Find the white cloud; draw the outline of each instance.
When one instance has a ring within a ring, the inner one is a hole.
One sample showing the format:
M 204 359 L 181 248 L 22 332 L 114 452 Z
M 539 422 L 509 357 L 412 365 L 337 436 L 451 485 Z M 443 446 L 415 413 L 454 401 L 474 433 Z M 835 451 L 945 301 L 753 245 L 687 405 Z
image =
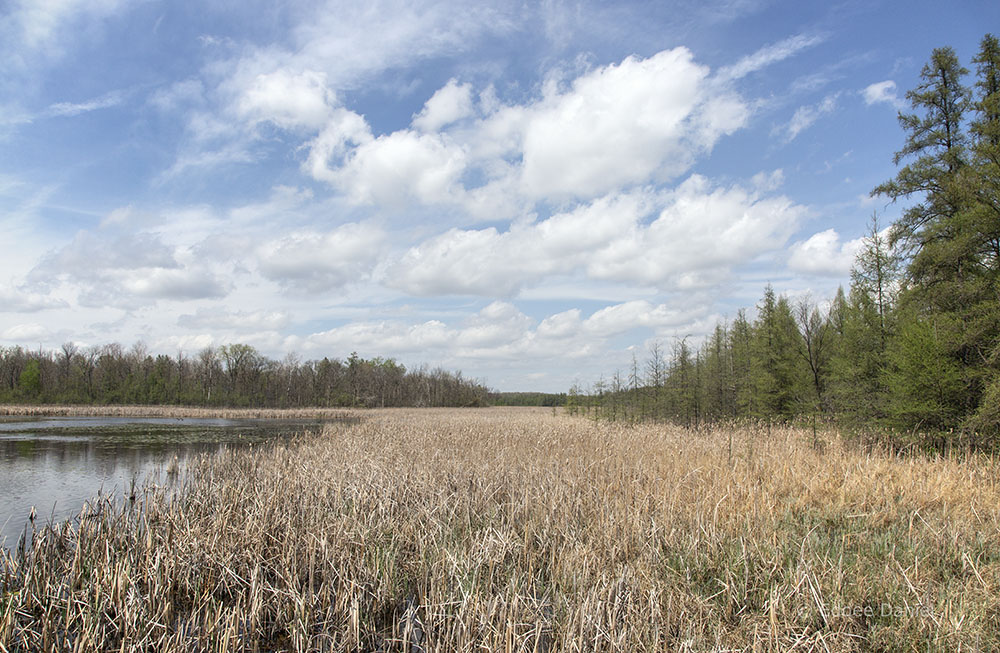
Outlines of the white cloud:
M 117 90 L 105 94 L 99 97 L 85 102 L 77 103 L 71 103 L 63 102 L 50 105 L 46 111 L 46 115 L 60 117 L 70 117 L 96 110 L 114 107 L 122 103 L 125 98 L 125 92 Z
M 176 269 L 151 268 L 134 271 L 126 276 L 122 275 L 118 279 L 121 289 L 134 296 L 155 299 L 185 300 L 190 299 L 219 298 L 225 296 L 229 290 L 229 286 L 208 270 L 195 268 Z
M 770 192 L 776 190 L 782 186 L 784 182 L 784 173 L 782 169 L 777 169 L 769 173 L 761 172 L 754 175 L 751 180 L 755 188 L 761 192 Z
M 169 111 L 187 106 L 187 139 L 181 144 L 178 159 L 163 177 L 167 179 L 194 168 L 213 167 L 252 160 L 262 134 L 252 127 L 266 121 L 284 129 L 313 133 L 344 118 L 344 109 L 337 104 L 336 92 L 356 89 L 365 81 L 388 69 L 412 65 L 425 58 L 461 52 L 472 48 L 484 34 L 506 34 L 521 19 L 516 7 L 467 6 L 458 11 L 449 3 L 437 1 L 376 0 L 360 5 L 327 0 L 314 3 L 293 3 L 284 9 L 292 26 L 286 43 L 246 47 L 210 37 L 206 39 L 219 54 L 205 65 L 199 75 L 158 93 L 151 102 Z M 312 143 L 310 168 L 317 178 L 323 178 L 323 166 L 317 165 L 337 139 L 328 128 L 325 136 Z
M 85 306 L 139 306 L 161 299 L 172 300 L 218 298 L 227 294 L 231 284 L 222 281 L 218 274 L 199 262 L 191 261 L 187 252 L 164 243 L 158 235 L 151 233 L 93 233 L 84 231 L 79 233 L 66 245 L 49 253 L 28 274 L 29 284 L 44 288 L 63 286 L 79 290 L 78 301 Z
M 341 178 L 338 170 L 329 167 L 330 160 L 340 160 L 354 146 L 370 143 L 373 139 L 370 128 L 362 116 L 354 112 L 341 108 L 333 112 L 327 124 L 315 139 L 309 143 L 309 154 L 304 167 L 315 179 L 337 184 Z
M 310 292 L 324 292 L 337 289 L 347 284 L 366 280 L 379 256 L 385 236 L 381 229 L 366 223 L 348 223 L 325 233 L 315 232 L 299 232 L 265 243 L 258 250 L 260 272 L 267 278 L 277 282 L 283 286 Z
M 325 73 L 309 70 L 293 73 L 286 69 L 280 69 L 273 72 L 260 74 L 254 78 L 236 101 L 236 111 L 239 116 L 252 123 L 268 121 L 282 128 L 318 130 L 327 123 L 336 100 L 333 93 L 326 85 Z
M 152 344 L 152 349 L 160 351 L 189 352 L 197 352 L 226 342 L 225 340 L 219 341 L 211 334 L 196 334 L 192 335 L 173 335 L 155 340 Z
M 555 81 L 547 84 L 540 98 L 522 105 L 499 106 L 490 100 L 480 103 L 480 111 L 493 110 L 469 125 L 447 127 L 472 112 L 471 87 L 458 85 L 452 80 L 434 95 L 412 122 L 416 130 L 404 129 L 375 138 L 363 117 L 341 110 L 311 144 L 307 168 L 314 177 L 334 184 L 358 202 L 399 206 L 414 200 L 428 204 L 458 204 L 476 215 L 489 213 L 482 205 L 498 199 L 500 204 L 518 203 L 509 196 L 521 196 L 529 202 L 539 200 L 590 199 L 620 188 L 673 178 L 690 168 L 697 156 L 710 150 L 720 137 L 744 126 L 750 110 L 736 94 L 708 84 L 708 69 L 695 63 L 689 50 L 676 47 L 645 59 L 634 57 L 581 74 L 563 91 Z M 477 181 L 468 187 L 462 183 L 469 171 Z
M 821 116 L 831 113 L 835 110 L 838 95 L 834 94 L 826 97 L 819 103 L 815 105 L 807 105 L 798 108 L 786 128 L 786 140 L 790 141 L 797 137 L 799 133 L 806 129 L 816 122 Z
M 864 239 L 860 238 L 841 243 L 839 235 L 835 229 L 828 229 L 813 235 L 806 240 L 794 243 L 791 248 L 788 263 L 789 268 L 798 273 L 832 277 L 845 277 L 849 275 L 857 255 L 864 246 Z
M 751 54 L 742 58 L 732 65 L 720 69 L 716 77 L 720 82 L 727 82 L 742 78 L 752 73 L 793 56 L 802 50 L 820 43 L 826 40 L 824 36 L 816 34 L 800 34 L 764 47 Z
M 96 234 L 88 231 L 81 231 L 66 245 L 52 252 L 28 274 L 31 281 L 42 281 L 60 275 L 67 275 L 74 278 L 87 278 L 109 269 L 128 271 L 146 268 L 174 268 L 179 267 L 172 249 L 163 243 L 159 237 L 150 233 L 128 233 L 113 235 Z
M 607 307 L 596 312 L 582 323 L 582 328 L 590 333 L 605 337 L 622 333 L 634 328 L 642 327 L 660 330 L 669 327 L 677 327 L 691 323 L 695 319 L 704 315 L 704 309 L 700 306 L 682 309 L 673 308 L 663 304 L 655 305 L 645 300 L 636 300 Z
M 18 343 L 29 343 L 33 341 L 43 341 L 48 340 L 51 334 L 50 330 L 42 325 L 35 323 L 30 323 L 26 324 L 18 324 L 3 331 L 0 337 L 5 340 Z
M 348 351 L 357 351 L 365 355 L 398 355 L 402 353 L 441 351 L 453 341 L 455 334 L 444 323 L 437 320 L 430 320 L 419 324 L 407 324 L 399 322 L 354 322 L 346 325 L 310 335 L 301 344 L 305 351 L 323 350 Z
M 456 79 L 451 79 L 447 84 L 436 92 L 425 104 L 422 110 L 413 120 L 412 125 L 423 132 L 435 132 L 445 126 L 467 117 L 473 115 L 473 106 L 471 90 L 471 84 L 459 84 Z
M 691 289 L 716 284 L 726 279 L 734 266 L 783 247 L 806 211 L 783 196 L 765 197 L 739 187 L 715 188 L 704 177 L 692 176 L 673 192 L 660 194 L 645 192 L 606 196 L 588 204 L 535 223 L 514 223 L 506 233 L 493 228 L 477 230 L 453 229 L 411 248 L 386 270 L 385 283 L 415 295 L 464 294 L 511 297 L 521 289 L 552 275 L 583 273 L 588 279 L 640 284 L 666 289 Z M 651 222 L 646 216 L 659 213 Z
M 66 301 L 49 295 L 29 292 L 10 287 L 0 287 L 0 312 L 19 313 L 28 313 L 57 308 L 63 308 L 68 306 Z
M 293 33 L 295 45 L 291 53 L 281 52 L 275 56 L 297 63 L 308 62 L 314 69 L 327 71 L 335 87 L 352 84 L 361 76 L 428 57 L 468 50 L 486 33 L 502 34 L 514 28 L 519 19 L 519 7 L 478 4 L 463 6 L 459 12 L 452 3 L 435 1 L 376 0 L 362 4 L 344 3 L 328 0 L 307 5 Z
M 648 227 L 638 227 L 593 253 L 587 262 L 588 275 L 595 278 L 646 283 L 663 288 L 691 289 L 714 285 L 726 279 L 734 266 L 748 262 L 762 254 L 780 249 L 795 230 L 806 210 L 782 196 L 764 198 L 741 187 L 715 188 L 703 177 L 694 175 L 666 196 L 666 203 L 659 215 Z
M 427 204 L 447 202 L 457 191 L 456 185 L 465 168 L 465 155 L 463 150 L 439 135 L 420 134 L 406 129 L 376 138 L 360 145 L 350 153 L 343 167 L 330 174 L 337 185 L 357 202 L 368 202 L 396 207 L 401 207 L 414 200 Z
M 513 296 L 523 285 L 553 274 L 568 273 L 581 266 L 583 258 L 607 246 L 637 222 L 646 211 L 647 198 L 639 194 L 602 198 L 589 205 L 556 215 L 537 224 L 514 223 L 504 234 L 492 227 L 480 230 L 452 229 L 412 248 L 387 269 L 386 283 L 415 295 L 462 294 Z
M 711 135 L 702 142 L 693 142 L 694 124 L 703 111 L 709 116 L 720 115 L 705 104 L 704 82 L 709 70 L 694 63 L 688 49 L 678 48 L 659 53 L 647 59 L 630 57 L 618 64 L 600 68 L 575 80 L 571 89 L 564 93 L 551 93 L 530 109 L 524 128 L 522 181 L 526 192 L 535 197 L 592 197 L 629 184 L 673 177 L 690 167 L 696 153 L 712 145 Z M 741 127 L 747 114 L 726 106 L 720 124 L 707 131 L 718 135 Z
M 870 105 L 880 103 L 885 103 L 889 104 L 898 110 L 905 109 L 905 103 L 896 95 L 896 83 L 891 80 L 884 81 L 871 84 L 865 88 L 862 92 L 866 105 Z

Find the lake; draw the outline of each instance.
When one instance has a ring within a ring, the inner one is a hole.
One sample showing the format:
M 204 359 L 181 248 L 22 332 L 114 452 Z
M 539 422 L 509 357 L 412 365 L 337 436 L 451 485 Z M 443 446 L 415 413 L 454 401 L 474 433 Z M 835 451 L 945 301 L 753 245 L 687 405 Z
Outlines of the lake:
M 134 481 L 137 488 L 147 481 L 164 484 L 171 483 L 179 477 L 167 472 L 172 466 L 182 472 L 186 463 L 201 454 L 213 452 L 224 446 L 245 446 L 321 429 L 328 420 L 249 420 L 186 418 L 60 417 L 22 418 L 0 417 L 0 548 L 14 548 L 28 521 L 29 514 L 34 506 L 37 526 L 74 517 L 87 501 L 100 494 L 120 496 L 127 494 Z

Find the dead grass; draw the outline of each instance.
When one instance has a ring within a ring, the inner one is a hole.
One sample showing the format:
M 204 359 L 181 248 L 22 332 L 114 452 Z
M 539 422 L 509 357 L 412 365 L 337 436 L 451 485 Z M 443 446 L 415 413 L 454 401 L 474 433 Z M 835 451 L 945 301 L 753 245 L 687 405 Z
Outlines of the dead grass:
M 834 440 L 817 452 L 807 433 L 789 430 L 695 433 L 660 425 L 598 424 L 541 410 L 374 410 L 357 426 L 333 426 L 325 434 L 259 450 L 223 452 L 190 468 L 181 500 L 148 488 L 143 510 L 99 504 L 76 524 L 41 533 L 25 556 L 6 556 L 0 564 L 0 650 L 660 651 L 787 650 L 848 651 L 1000 651 L 1000 496 L 997 467 L 991 458 L 933 459 L 860 451 Z

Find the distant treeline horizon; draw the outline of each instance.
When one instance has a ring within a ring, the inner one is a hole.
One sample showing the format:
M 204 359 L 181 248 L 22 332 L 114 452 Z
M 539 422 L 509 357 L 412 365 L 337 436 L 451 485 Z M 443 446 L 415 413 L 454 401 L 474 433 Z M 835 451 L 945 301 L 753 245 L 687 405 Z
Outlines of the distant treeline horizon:
M 144 343 L 138 342 L 127 349 L 117 343 L 82 348 L 73 343 L 66 343 L 58 350 L 28 349 L 20 346 L 0 347 L 0 403 L 164 405 L 289 408 L 316 407 L 454 407 L 487 405 L 488 388 L 480 382 L 463 377 L 462 373 L 424 366 L 410 370 L 392 358 L 362 358 L 353 352 L 345 359 L 327 357 L 303 362 L 290 355 L 280 362 L 264 356 L 252 346 L 240 343 L 202 349 L 195 356 L 151 354 Z

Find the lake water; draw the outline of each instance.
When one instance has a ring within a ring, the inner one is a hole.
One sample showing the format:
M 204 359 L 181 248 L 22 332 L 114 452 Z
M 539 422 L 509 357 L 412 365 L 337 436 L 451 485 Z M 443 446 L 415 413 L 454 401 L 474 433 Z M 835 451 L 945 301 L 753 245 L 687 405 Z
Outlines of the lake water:
M 120 496 L 127 494 L 133 482 L 137 488 L 145 482 L 170 483 L 174 477 L 166 472 L 176 457 L 178 469 L 182 470 L 187 461 L 203 453 L 210 453 L 224 446 L 244 446 L 321 429 L 323 423 L 315 420 L 239 420 L 184 418 L 111 418 L 107 417 L 41 418 L 0 417 L 0 548 L 14 548 L 25 529 L 32 507 L 36 512 L 36 525 L 73 518 L 85 503 L 99 494 Z

